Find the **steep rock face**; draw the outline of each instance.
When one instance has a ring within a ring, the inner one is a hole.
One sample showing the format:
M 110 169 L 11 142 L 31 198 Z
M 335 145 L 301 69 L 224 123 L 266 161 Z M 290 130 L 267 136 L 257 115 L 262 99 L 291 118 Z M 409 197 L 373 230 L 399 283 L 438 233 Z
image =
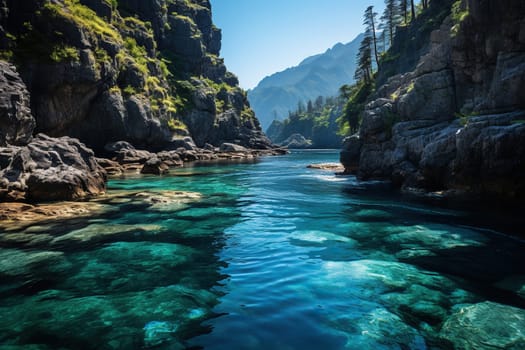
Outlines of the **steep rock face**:
M 357 172 L 359 177 L 389 179 L 406 189 L 417 188 L 429 191 L 457 190 L 481 194 L 518 198 L 525 196 L 525 184 L 523 180 L 525 173 L 525 128 L 524 119 L 525 99 L 523 95 L 525 88 L 525 41 L 523 37 L 525 6 L 521 1 L 508 0 L 503 3 L 495 1 L 464 1 L 455 11 L 462 11 L 446 18 L 440 28 L 432 32 L 428 52 L 422 56 L 413 71 L 391 77 L 377 91 L 373 99 L 366 107 L 358 138 L 346 143 L 342 155 L 348 172 Z
M 68 137 L 58 138 L 51 138 L 42 134 L 32 137 L 35 126 L 35 121 L 30 111 L 28 90 L 13 66 L 0 61 L 1 72 L 0 77 L 0 201 L 32 200 L 37 201 L 78 199 L 99 194 L 105 191 L 106 172 L 98 165 L 93 152 L 77 140 Z
M 97 151 L 101 151 L 106 143 L 125 140 L 143 148 L 162 148 L 176 137 L 193 136 L 200 147 L 209 142 L 217 146 L 222 142 L 237 142 L 252 147 L 270 147 L 270 142 L 263 135 L 235 76 L 227 71 L 219 56 L 221 32 L 212 25 L 210 3 L 206 0 L 162 0 L 146 1 L 124 0 L 113 3 L 105 0 L 30 0 L 26 1 L 4 0 L 6 10 L 1 12 L 0 46 L 16 62 L 31 94 L 31 107 L 36 120 L 36 130 L 56 137 L 66 135 L 76 137 Z
M 35 121 L 31 114 L 29 103 L 29 94 L 25 85 L 20 78 L 14 67 L 4 61 L 0 61 L 0 146 L 5 146 L 9 144 L 19 145 L 28 143 L 31 139 L 33 130 L 35 126 Z

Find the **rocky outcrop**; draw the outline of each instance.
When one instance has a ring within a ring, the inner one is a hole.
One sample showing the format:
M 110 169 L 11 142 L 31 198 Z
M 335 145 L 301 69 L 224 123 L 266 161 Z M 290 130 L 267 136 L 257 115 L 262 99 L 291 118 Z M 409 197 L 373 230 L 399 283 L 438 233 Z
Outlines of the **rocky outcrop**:
M 30 201 L 44 201 L 77 199 L 97 195 L 105 192 L 106 172 L 99 166 L 92 150 L 88 148 L 77 140 L 69 137 L 52 138 L 43 134 L 32 137 L 35 122 L 30 111 L 29 98 L 26 87 L 13 67 L 4 62 L 0 62 L 0 66 L 3 70 L 0 76 L 0 105 L 1 115 L 0 134 L 2 138 L 0 145 L 0 202 L 5 201 L 25 200 Z
M 525 194 L 525 184 L 523 180 L 525 173 L 525 122 L 525 99 L 523 93 L 525 89 L 525 39 L 522 34 L 525 30 L 525 24 L 522 20 L 525 13 L 525 6 L 519 1 L 508 0 L 503 3 L 492 1 L 464 1 L 455 5 L 452 15 L 445 19 L 440 28 L 431 33 L 427 47 L 414 70 L 391 77 L 379 87 L 365 109 L 359 135 L 346 141 L 341 157 L 347 172 L 353 172 L 363 179 L 387 179 L 407 190 L 442 191 L 450 190 L 455 193 L 472 193 L 499 197 L 522 198 Z M 428 11 L 435 11 L 435 6 L 432 2 Z M 395 43 L 392 49 L 402 50 Z
M 8 144 L 17 145 L 22 145 L 28 143 L 31 139 L 33 130 L 35 126 L 35 121 L 31 114 L 29 103 L 29 94 L 26 87 L 13 66 L 4 61 L 0 61 L 0 147 Z
M 281 146 L 294 149 L 299 149 L 308 148 L 312 146 L 312 141 L 305 138 L 303 135 L 299 134 L 293 134 L 281 143 Z
M 77 140 L 70 137 L 52 138 L 39 133 L 28 145 L 20 147 L 11 147 L 11 152 L 7 166 L 0 171 L 0 201 L 21 200 L 35 201 L 70 200 L 94 196 L 105 192 L 106 172 L 98 164 L 92 150 L 88 148 Z
M 243 91 L 238 86 L 238 79 L 226 69 L 223 60 L 219 57 L 221 33 L 212 23 L 211 8 L 208 0 L 175 1 L 169 0 L 155 0 L 150 2 L 123 0 L 112 4 L 105 0 L 57 0 L 51 1 L 29 0 L 22 5 L 15 0 L 8 0 L 0 20 L 3 30 L 0 39 L 0 49 L 8 52 L 17 65 L 31 95 L 31 108 L 36 121 L 36 130 L 54 137 L 67 136 L 76 137 L 99 154 L 108 143 L 124 140 L 142 149 L 157 150 L 169 147 L 173 139 L 190 136 L 200 148 L 207 143 L 218 146 L 225 141 L 252 148 L 265 149 L 271 148 L 271 143 L 263 134 Z

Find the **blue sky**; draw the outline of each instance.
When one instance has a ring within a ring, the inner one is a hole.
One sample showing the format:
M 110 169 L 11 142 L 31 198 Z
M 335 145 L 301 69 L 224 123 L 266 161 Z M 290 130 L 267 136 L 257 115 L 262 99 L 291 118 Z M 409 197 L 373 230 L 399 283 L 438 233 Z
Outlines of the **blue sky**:
M 247 89 L 255 87 L 259 81 L 268 75 L 296 65 L 306 57 L 323 52 L 338 42 L 348 43 L 363 30 L 362 17 L 367 6 L 373 5 L 376 12 L 381 13 L 384 7 L 384 0 L 211 0 L 214 24 L 221 29 L 223 34 L 221 55 L 225 60 L 228 69 L 239 77 L 241 87 Z

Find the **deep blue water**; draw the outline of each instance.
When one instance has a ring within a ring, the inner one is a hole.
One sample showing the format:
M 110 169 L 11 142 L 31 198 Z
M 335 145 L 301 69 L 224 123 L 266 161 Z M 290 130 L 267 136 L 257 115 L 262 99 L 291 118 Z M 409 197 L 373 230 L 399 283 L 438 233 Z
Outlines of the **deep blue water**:
M 173 176 L 160 177 L 142 176 L 109 181 L 109 194 L 116 196 L 105 204 L 104 211 L 89 218 L 28 228 L 21 232 L 49 238 L 24 249 L 3 242 L 0 251 L 0 349 L 438 349 L 461 348 L 463 339 L 480 339 L 487 319 L 509 328 L 501 314 L 516 316 L 518 328 L 525 309 L 525 243 L 508 235 L 521 229 L 496 215 L 491 219 L 484 210 L 469 211 L 433 207 L 406 200 L 390 192 L 383 184 L 359 184 L 354 177 L 338 177 L 327 171 L 307 169 L 307 164 L 338 161 L 337 151 L 303 151 L 280 157 L 269 157 L 248 163 L 207 165 L 173 170 Z M 459 332 L 467 327 L 459 322 L 462 308 L 474 307 L 480 314 L 467 334 Z M 165 191 L 191 191 L 191 196 L 161 197 Z M 513 340 L 518 349 L 525 336 Z M 502 346 L 506 334 L 495 340 Z M 157 198 L 143 200 L 153 193 Z

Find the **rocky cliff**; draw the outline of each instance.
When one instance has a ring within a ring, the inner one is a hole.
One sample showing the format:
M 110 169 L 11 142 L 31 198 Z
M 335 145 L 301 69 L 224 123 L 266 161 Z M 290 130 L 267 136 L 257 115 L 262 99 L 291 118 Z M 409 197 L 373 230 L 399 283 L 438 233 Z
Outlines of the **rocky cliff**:
M 227 70 L 219 56 L 221 33 L 212 23 L 210 4 L 208 0 L 158 0 L 147 1 L 127 0 L 110 1 L 105 0 L 1 0 L 0 5 L 0 41 L 2 58 L 14 62 L 30 93 L 32 111 L 36 121 L 36 131 L 56 137 L 68 135 L 77 138 L 99 153 L 108 142 L 124 140 L 141 147 L 160 149 L 168 147 L 174 138 L 191 136 L 200 148 L 207 143 L 218 146 L 225 141 L 253 148 L 268 148 L 270 143 L 261 132 L 259 124 L 248 104 L 245 92 L 239 88 L 236 77 Z
M 403 34 L 397 36 L 389 55 L 394 57 L 413 56 L 416 51 L 418 58 L 414 67 L 405 72 L 409 66 L 388 68 L 401 73 L 386 79 L 383 71 L 378 76 L 380 85 L 365 108 L 360 132 L 346 140 L 341 159 L 348 172 L 356 172 L 361 179 L 387 179 L 407 190 L 464 192 L 501 197 L 522 198 L 525 194 L 525 97 L 525 3 L 520 0 L 465 0 L 452 3 L 439 27 L 419 43 L 418 49 L 398 42 L 407 39 Z M 441 8 L 445 2 L 431 2 L 428 11 L 436 18 L 443 15 Z
M 185 161 L 258 156 L 262 150 L 272 149 L 271 142 L 264 135 L 235 76 L 228 71 L 219 57 L 221 33 L 212 23 L 209 0 L 156 0 L 148 1 L 126 0 L 0 0 L 0 201 L 37 201 L 84 198 L 104 193 L 107 172 L 117 174 L 130 169 L 147 173 L 162 174 Z M 94 154 L 112 158 L 106 159 L 96 158 Z

